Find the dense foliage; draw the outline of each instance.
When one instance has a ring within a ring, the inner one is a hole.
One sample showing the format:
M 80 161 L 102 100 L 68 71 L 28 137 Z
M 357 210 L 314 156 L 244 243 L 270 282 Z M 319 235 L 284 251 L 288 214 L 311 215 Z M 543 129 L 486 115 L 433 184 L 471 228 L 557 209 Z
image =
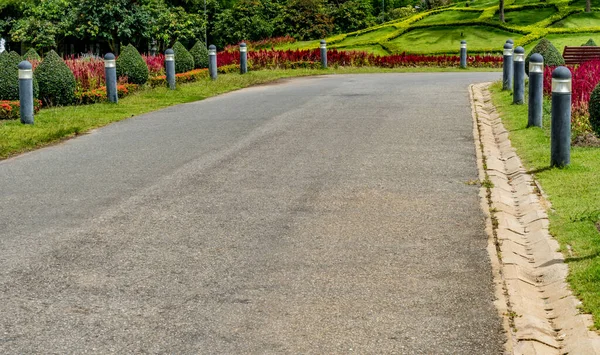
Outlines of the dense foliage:
M 147 82 L 149 75 L 149 70 L 143 58 L 133 45 L 130 44 L 122 49 L 121 55 L 117 58 L 116 62 L 117 76 L 120 77 L 126 76 L 129 83 L 141 85 Z
M 68 105 L 74 102 L 75 96 L 76 81 L 73 73 L 58 54 L 53 51 L 49 51 L 45 56 L 43 61 L 35 68 L 34 75 L 38 82 L 39 86 L 39 95 L 45 106 L 62 105 Z
M 194 60 L 194 67 L 198 69 L 199 68 L 208 68 L 208 60 L 209 62 L 208 54 L 208 50 L 205 44 L 201 41 L 197 41 L 193 47 L 189 51 L 192 56 Z
M 184 45 L 179 42 L 176 42 L 173 47 L 173 50 L 175 54 L 175 73 L 183 73 L 194 69 L 194 59 L 192 55 L 185 47 Z
M 565 63 L 564 59 L 561 54 L 558 50 L 550 41 L 543 37 L 531 50 L 526 57 L 525 64 L 525 68 L 528 75 L 529 73 L 529 63 L 531 55 L 535 53 L 539 53 L 544 59 L 544 64 L 547 66 L 553 66 L 564 65 Z
M 37 52 L 32 48 L 31 48 L 23 55 L 23 59 L 25 60 L 32 61 L 40 61 L 41 59 L 41 58 Z
M 597 45 L 593 39 L 591 38 L 585 43 L 581 45 L 584 46 L 597 46 Z
M 18 100 L 19 96 L 18 77 L 18 65 L 21 60 L 20 56 L 14 52 L 5 52 L 0 53 L 0 100 Z

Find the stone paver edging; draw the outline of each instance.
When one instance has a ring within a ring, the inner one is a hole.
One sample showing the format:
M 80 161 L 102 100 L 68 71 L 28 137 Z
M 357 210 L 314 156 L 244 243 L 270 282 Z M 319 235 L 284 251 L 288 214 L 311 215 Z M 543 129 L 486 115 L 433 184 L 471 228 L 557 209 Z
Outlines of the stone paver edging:
M 577 306 L 580 302 L 571 292 L 565 280 L 569 270 L 556 242 L 548 232 L 548 218 L 544 207 L 546 203 L 534 179 L 526 171 L 512 146 L 502 122 L 491 101 L 488 83 L 471 86 L 470 90 L 479 168 L 480 172 L 482 207 L 487 217 L 487 229 L 490 240 L 488 248 L 494 272 L 497 299 L 496 305 L 503 317 L 507 335 L 506 352 L 516 354 L 600 354 L 600 336 L 589 330 L 593 323 L 590 315 L 579 314 Z

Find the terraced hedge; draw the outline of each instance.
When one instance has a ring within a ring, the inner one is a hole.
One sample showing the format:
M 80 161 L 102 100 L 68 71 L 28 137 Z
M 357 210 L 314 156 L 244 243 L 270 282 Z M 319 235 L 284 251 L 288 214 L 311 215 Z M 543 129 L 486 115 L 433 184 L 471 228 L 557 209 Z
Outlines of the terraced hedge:
M 486 41 L 482 39 L 483 45 L 468 40 L 478 37 L 478 33 L 471 33 L 470 28 L 474 26 L 490 33 L 501 33 L 504 37 L 509 36 L 515 40 L 515 45 L 530 48 L 542 38 L 549 36 L 566 36 L 582 33 L 597 34 L 600 40 L 600 21 L 597 27 L 588 27 L 560 28 L 560 22 L 571 15 L 583 12 L 585 7 L 568 0 L 552 0 L 523 4 L 519 4 L 513 0 L 505 0 L 505 15 L 508 20 L 514 19 L 506 23 L 500 23 L 497 18 L 498 3 L 483 7 L 477 5 L 485 0 L 481 0 L 474 2 L 470 2 L 468 7 L 466 1 L 445 7 L 418 13 L 412 16 L 350 33 L 333 36 L 326 39 L 329 47 L 341 49 L 366 48 L 372 47 L 381 48 L 390 53 L 454 54 L 458 51 L 460 40 L 467 39 L 469 53 L 474 54 L 500 52 L 504 41 L 499 38 L 490 38 Z M 418 30 L 425 31 L 438 32 L 442 29 L 459 35 L 451 38 L 442 38 L 443 45 L 436 45 L 437 38 L 425 39 L 416 42 L 412 41 L 410 46 L 403 45 L 404 39 L 412 36 L 411 32 Z M 310 41 L 303 48 L 309 49 L 318 47 L 318 41 Z M 421 21 L 435 15 L 440 21 Z M 600 11 L 600 7 L 591 10 Z M 466 14 L 461 17 L 458 13 Z M 523 15 L 526 10 L 529 14 Z

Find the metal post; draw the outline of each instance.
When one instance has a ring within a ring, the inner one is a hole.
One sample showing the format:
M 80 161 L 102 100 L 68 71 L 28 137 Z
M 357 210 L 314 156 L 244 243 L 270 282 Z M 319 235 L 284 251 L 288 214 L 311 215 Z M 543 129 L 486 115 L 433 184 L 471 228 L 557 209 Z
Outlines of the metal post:
M 525 52 L 523 47 L 519 46 L 514 50 L 514 57 L 513 55 L 514 65 L 514 79 L 513 100 L 513 104 L 519 104 L 519 105 L 524 103 L 524 96 L 525 74 Z
M 464 40 L 461 41 L 460 50 L 460 68 L 465 69 L 467 68 L 467 42 Z
M 165 65 L 167 84 L 170 90 L 176 90 L 175 63 L 175 55 L 173 49 L 168 48 L 165 52 Z
M 560 66 L 552 72 L 552 92 L 551 115 L 551 167 L 562 167 L 570 164 L 571 126 L 571 104 L 572 90 L 571 73 L 569 69 L 563 66 Z
M 322 68 L 325 69 L 327 68 L 327 49 L 326 42 L 325 40 L 321 40 L 320 43 L 320 52 Z
M 539 53 L 535 53 L 530 57 L 529 70 L 529 83 L 528 116 L 528 127 L 536 126 L 537 127 L 542 127 L 543 105 L 542 107 L 543 99 L 543 79 L 544 59 Z
M 115 56 L 111 53 L 107 53 L 104 58 L 105 70 L 105 74 L 106 92 L 109 102 L 118 103 L 117 81 L 116 66 Z
M 512 86 L 512 81 L 513 55 L 513 51 L 511 43 L 505 43 L 504 47 L 503 56 L 503 90 L 511 90 Z
M 241 43 L 240 44 L 240 73 L 243 74 L 247 73 L 247 48 L 246 44 L 243 42 Z
M 32 66 L 29 61 L 23 61 L 18 64 L 19 91 L 20 107 L 20 121 L 24 124 L 34 124 L 34 118 L 33 75 Z
M 217 59 L 216 46 L 214 45 L 210 45 L 209 48 L 209 70 L 210 76 L 212 80 L 216 80 L 218 75 L 217 70 Z

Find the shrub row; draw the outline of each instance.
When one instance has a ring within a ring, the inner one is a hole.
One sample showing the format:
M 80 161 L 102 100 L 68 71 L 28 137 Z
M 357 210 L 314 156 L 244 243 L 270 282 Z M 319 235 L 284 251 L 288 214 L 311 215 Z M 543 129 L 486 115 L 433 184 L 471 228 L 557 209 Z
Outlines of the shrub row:
M 75 100 L 77 104 L 90 104 L 109 101 L 108 100 L 106 92 L 106 87 L 103 86 L 97 89 L 86 91 L 80 91 L 75 93 Z M 119 98 L 122 98 L 140 89 L 140 85 L 136 84 L 118 84 L 117 87 L 117 93 Z
M 209 76 L 207 69 L 196 69 L 183 73 L 179 73 L 175 76 L 177 85 L 178 84 L 193 82 L 206 78 Z M 151 78 L 148 82 L 151 88 L 163 86 L 163 87 L 167 85 L 166 76 L 162 75 Z

